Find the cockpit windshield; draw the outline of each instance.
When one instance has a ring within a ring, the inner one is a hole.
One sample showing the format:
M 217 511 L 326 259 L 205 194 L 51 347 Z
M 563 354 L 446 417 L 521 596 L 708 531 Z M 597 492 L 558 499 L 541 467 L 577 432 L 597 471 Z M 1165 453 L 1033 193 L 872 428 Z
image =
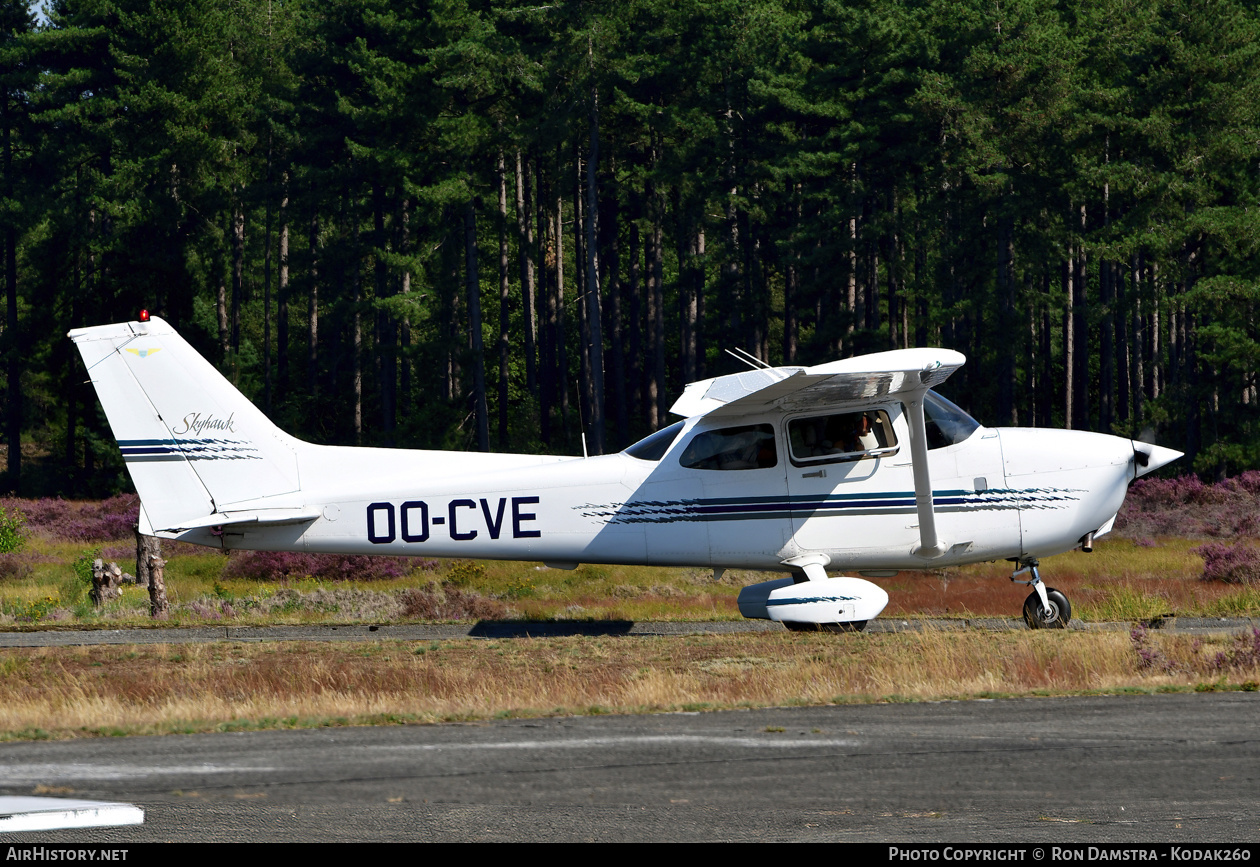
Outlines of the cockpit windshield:
M 962 409 L 947 399 L 932 391 L 926 391 L 924 406 L 927 445 L 929 449 L 936 449 L 960 443 L 970 437 L 972 433 L 980 427 L 979 423 Z
M 638 459 L 648 461 L 659 461 L 669 449 L 676 439 L 684 426 L 684 422 L 680 421 L 675 423 L 652 434 L 624 450 L 625 454 Z

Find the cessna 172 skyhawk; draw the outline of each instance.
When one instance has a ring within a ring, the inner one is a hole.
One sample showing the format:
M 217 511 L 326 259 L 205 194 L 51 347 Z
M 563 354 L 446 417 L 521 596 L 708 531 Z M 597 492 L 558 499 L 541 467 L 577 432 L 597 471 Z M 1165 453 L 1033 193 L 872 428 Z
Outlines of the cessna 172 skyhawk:
M 932 390 L 965 362 L 963 354 L 943 349 L 902 349 L 809 367 L 758 368 L 690 384 L 671 410 L 683 418 L 620 453 L 589 458 L 321 446 L 299 441 L 278 429 L 165 322 L 142 314 L 140 321 L 71 330 L 142 501 L 141 532 L 221 548 L 529 560 L 571 568 L 580 562 L 777 570 L 790 576 L 744 588 L 738 603 L 744 616 L 779 621 L 794 629 L 860 630 L 889 601 L 886 591 L 861 577 L 828 577 L 827 568 L 881 578 L 896 572 L 1002 559 L 1014 561 L 1013 579 L 1032 586 L 1023 614 L 1031 627 L 1065 627 L 1071 615 L 1068 600 L 1039 580 L 1038 558 L 1091 544 L 1111 528 L 1131 481 L 1181 456 L 1177 451 L 1113 436 L 1076 431 L 984 427 Z

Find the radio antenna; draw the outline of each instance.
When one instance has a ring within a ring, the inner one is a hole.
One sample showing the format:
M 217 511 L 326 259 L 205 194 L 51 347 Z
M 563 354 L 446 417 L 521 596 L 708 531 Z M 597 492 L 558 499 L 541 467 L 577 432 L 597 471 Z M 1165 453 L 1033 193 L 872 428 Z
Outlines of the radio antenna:
M 732 349 L 726 349 L 725 352 L 737 360 L 748 365 L 754 369 L 770 369 L 772 366 L 767 363 L 738 347 Z

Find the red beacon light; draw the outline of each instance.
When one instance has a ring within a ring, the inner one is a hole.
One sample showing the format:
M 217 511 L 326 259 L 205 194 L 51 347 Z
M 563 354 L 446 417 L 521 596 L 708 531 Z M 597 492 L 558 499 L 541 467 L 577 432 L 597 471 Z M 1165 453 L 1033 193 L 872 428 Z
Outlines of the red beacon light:
M 139 313 L 139 322 L 148 322 L 150 319 L 150 315 L 148 309 L 142 309 Z

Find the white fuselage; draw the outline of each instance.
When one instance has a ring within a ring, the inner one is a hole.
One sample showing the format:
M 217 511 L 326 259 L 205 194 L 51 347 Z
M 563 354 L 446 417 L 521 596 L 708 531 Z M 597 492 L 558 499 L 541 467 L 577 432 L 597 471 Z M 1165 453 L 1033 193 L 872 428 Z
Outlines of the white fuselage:
M 978 428 L 964 441 L 928 451 L 937 527 L 945 552 L 931 561 L 917 554 L 919 535 L 906 415 L 903 404 L 893 400 L 861 406 L 886 412 L 899 445 L 889 453 L 846 462 L 801 465 L 793 460 L 786 437 L 792 414 L 740 417 L 740 424 L 771 424 L 777 441 L 777 459 L 771 467 L 730 470 L 685 468 L 678 459 L 694 435 L 722 425 L 721 418 L 691 418 L 660 461 L 641 460 L 624 453 L 590 458 L 568 458 L 330 447 L 300 444 L 301 490 L 240 504 L 236 508 L 305 508 L 320 513 L 313 522 L 275 526 L 242 524 L 184 532 L 179 539 L 229 548 L 543 561 L 554 564 L 609 563 L 787 570 L 786 561 L 813 553 L 825 554 L 832 570 L 894 570 L 936 567 L 988 560 L 1041 557 L 1078 547 L 1083 535 L 1108 529 L 1134 476 L 1132 441 L 1117 437 L 1074 431 Z

